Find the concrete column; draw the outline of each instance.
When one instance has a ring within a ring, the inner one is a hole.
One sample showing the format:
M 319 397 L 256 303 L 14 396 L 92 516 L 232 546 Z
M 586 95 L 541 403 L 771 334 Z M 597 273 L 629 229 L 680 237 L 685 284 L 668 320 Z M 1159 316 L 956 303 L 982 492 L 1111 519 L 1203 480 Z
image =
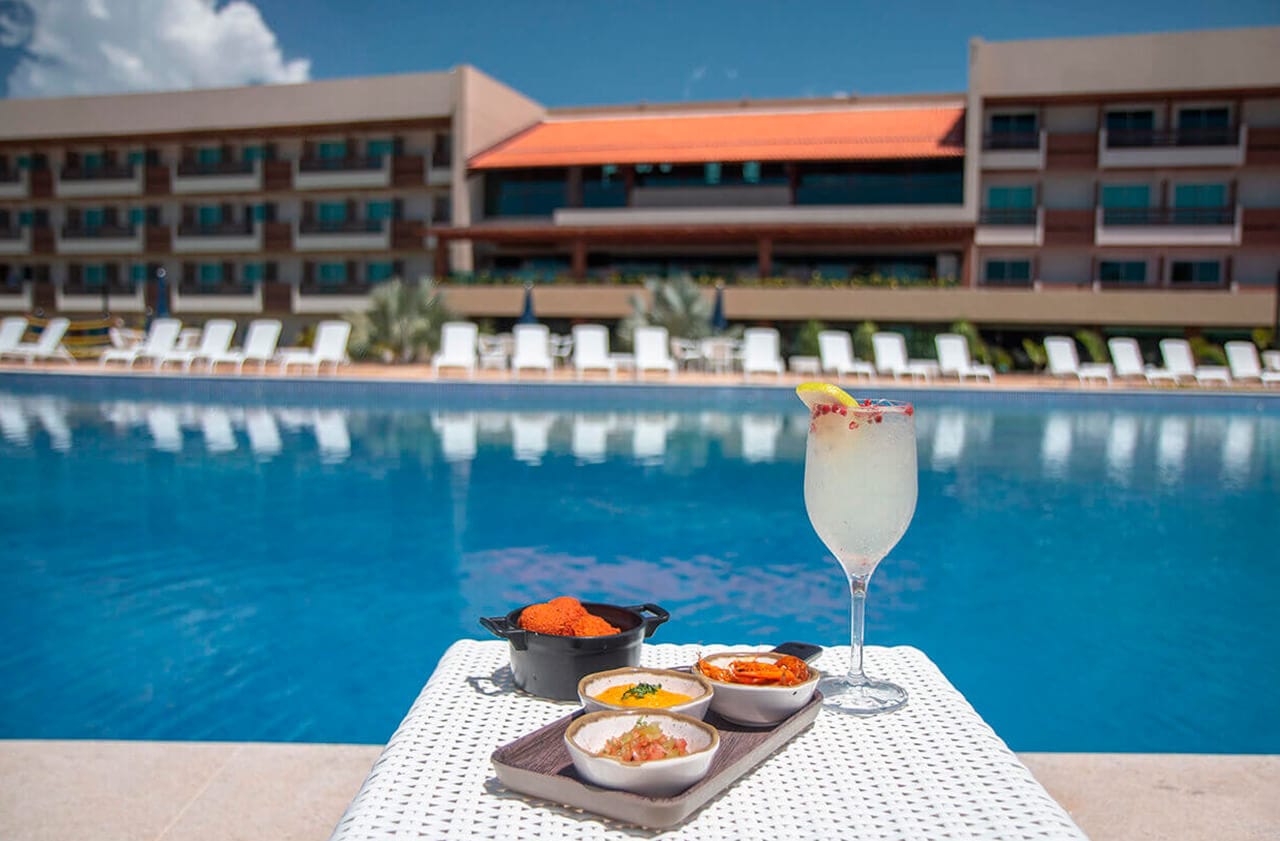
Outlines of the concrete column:
M 567 175 L 566 194 L 569 207 L 581 207 L 583 203 L 583 176 L 582 167 L 578 166 L 569 167 Z
M 773 240 L 767 237 L 763 237 L 758 240 L 757 247 L 757 267 L 758 275 L 763 278 L 772 276 L 773 270 Z
M 452 243 L 445 241 L 438 242 L 433 255 L 434 264 L 433 274 L 436 280 L 439 281 L 446 279 L 449 273 L 449 247 Z
M 965 247 L 961 271 L 961 285 L 968 288 L 976 287 L 977 283 L 976 258 L 976 246 L 972 243 L 968 243 Z
M 577 239 L 572 242 L 571 267 L 571 275 L 576 279 L 585 279 L 587 271 L 587 249 L 585 240 L 581 239 Z

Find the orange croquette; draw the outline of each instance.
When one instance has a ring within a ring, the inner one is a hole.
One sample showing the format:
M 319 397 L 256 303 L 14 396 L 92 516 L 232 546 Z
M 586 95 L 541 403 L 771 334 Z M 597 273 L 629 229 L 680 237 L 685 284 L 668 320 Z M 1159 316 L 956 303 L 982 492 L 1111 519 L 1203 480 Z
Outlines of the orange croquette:
M 522 629 L 544 634 L 564 636 L 599 636 L 619 633 L 620 630 L 601 618 L 588 613 L 577 599 L 565 596 L 556 598 L 546 603 L 534 604 L 524 608 L 519 619 L 519 625 Z

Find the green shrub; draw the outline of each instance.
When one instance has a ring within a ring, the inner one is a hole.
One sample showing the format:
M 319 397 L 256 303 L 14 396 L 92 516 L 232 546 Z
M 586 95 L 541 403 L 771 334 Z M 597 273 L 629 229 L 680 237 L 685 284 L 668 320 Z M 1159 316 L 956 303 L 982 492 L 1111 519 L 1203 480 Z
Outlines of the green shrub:
M 966 321 L 958 321 L 951 325 L 949 331 L 961 335 L 966 339 L 972 360 L 985 364 L 993 364 L 993 355 L 982 338 L 979 330 L 973 323 Z
M 1038 371 L 1044 369 L 1047 365 L 1047 354 L 1042 343 L 1029 338 L 1023 338 L 1022 347 L 1034 370 Z
M 991 365 L 999 372 L 1006 373 L 1014 369 L 1014 359 L 1012 354 L 1007 350 L 1002 347 L 994 345 L 988 345 L 988 354 L 992 360 Z
M 852 333 L 853 350 L 857 358 L 864 360 L 874 360 L 873 335 L 880 329 L 873 321 L 862 321 Z
M 1228 362 L 1223 348 L 1202 336 L 1193 336 L 1189 340 L 1192 353 L 1197 362 L 1202 364 L 1226 366 Z
M 1264 350 L 1272 348 L 1275 338 L 1275 333 L 1273 328 L 1256 328 L 1252 330 L 1251 336 L 1252 340 L 1259 350 Z
M 792 344 L 792 354 L 804 356 L 820 356 L 818 336 L 827 328 L 823 322 L 811 319 L 805 322 L 798 331 Z
M 1076 332 L 1074 336 L 1077 341 L 1084 349 L 1089 361 L 1097 363 L 1106 363 L 1110 361 L 1105 340 L 1099 331 L 1083 329 Z
M 441 326 L 454 318 L 436 284 L 427 278 L 415 283 L 406 283 L 398 277 L 377 286 L 370 296 L 369 310 L 347 316 L 352 325 L 351 353 L 354 358 L 388 358 L 395 361 L 404 362 L 427 358 L 431 349 L 438 347 Z

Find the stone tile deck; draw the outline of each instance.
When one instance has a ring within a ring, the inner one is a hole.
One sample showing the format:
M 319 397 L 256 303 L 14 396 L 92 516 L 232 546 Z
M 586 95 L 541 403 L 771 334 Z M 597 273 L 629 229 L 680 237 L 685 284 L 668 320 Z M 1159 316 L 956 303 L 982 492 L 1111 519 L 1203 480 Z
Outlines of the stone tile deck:
M 302 744 L 57 741 L 14 741 L 0 741 L 0 838 L 11 841 L 313 841 L 326 839 L 381 750 L 380 746 Z M 1189 841 L 1209 838 L 1272 841 L 1280 836 L 1280 756 L 1236 756 L 1031 753 L 1020 757 L 1094 841 Z

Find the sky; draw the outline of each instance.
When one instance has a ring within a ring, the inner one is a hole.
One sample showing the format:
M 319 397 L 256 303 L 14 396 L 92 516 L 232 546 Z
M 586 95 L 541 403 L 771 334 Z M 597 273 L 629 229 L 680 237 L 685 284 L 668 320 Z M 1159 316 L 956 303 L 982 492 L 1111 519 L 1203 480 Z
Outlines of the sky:
M 1065 3 L 1040 0 L 863 1 L 701 0 L 307 0 L 0 0 L 0 76 L 7 96 L 43 96 L 220 86 L 445 69 L 461 63 L 473 64 L 548 106 L 713 99 L 961 91 L 966 87 L 967 45 L 971 36 L 999 40 L 1280 24 L 1279 0 L 1073 0 Z

